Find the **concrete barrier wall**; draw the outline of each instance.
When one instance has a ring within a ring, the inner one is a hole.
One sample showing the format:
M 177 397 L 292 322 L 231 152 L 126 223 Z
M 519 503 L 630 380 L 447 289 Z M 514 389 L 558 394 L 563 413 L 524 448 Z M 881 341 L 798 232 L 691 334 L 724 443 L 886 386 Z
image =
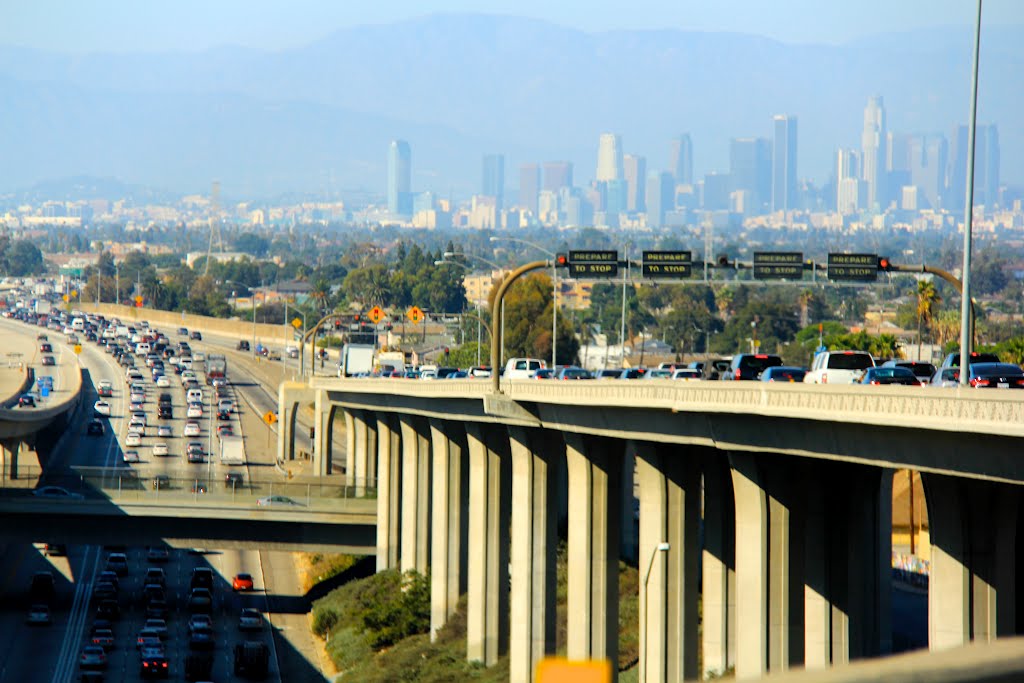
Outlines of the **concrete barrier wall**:
M 288 325 L 283 324 L 279 325 L 258 323 L 254 326 L 251 321 L 225 319 L 178 312 L 166 311 L 105 303 L 99 304 L 82 302 L 74 308 L 88 312 L 98 313 L 108 318 L 117 318 L 123 321 L 135 321 L 146 320 L 173 339 L 173 332 L 179 327 L 196 328 L 202 331 L 233 337 L 242 340 L 252 340 L 254 328 L 257 342 L 274 345 L 281 345 L 292 342 L 293 329 Z

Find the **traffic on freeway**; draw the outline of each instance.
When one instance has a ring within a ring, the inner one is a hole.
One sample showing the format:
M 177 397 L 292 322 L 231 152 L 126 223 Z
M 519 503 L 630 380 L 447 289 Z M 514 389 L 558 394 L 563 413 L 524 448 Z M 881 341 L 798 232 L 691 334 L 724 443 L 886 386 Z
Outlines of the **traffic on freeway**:
M 174 680 L 281 680 L 280 650 L 307 650 L 291 643 L 303 633 L 276 636 L 269 607 L 275 591 L 299 592 L 290 562 L 274 560 L 276 554 L 252 550 L 175 549 L 157 541 L 149 547 L 123 547 L 113 537 L 107 546 L 62 546 L 39 539 L 37 544 L 0 546 L 0 634 L 0 681 L 139 680 L 164 677 Z M 87 481 L 69 476 L 73 468 L 94 468 L 145 487 L 192 486 L 191 495 L 204 496 L 213 487 L 247 488 L 252 467 L 272 472 L 274 456 L 266 449 L 234 450 L 222 460 L 219 444 L 230 437 L 243 437 L 242 425 L 254 421 L 238 403 L 227 364 L 210 364 L 212 354 L 192 347 L 194 340 L 141 325 L 123 325 L 97 317 L 52 312 L 43 326 L 26 314 L 17 332 L 22 336 L 48 335 L 47 343 L 65 344 L 72 333 L 80 339 L 77 358 L 72 352 L 55 354 L 58 362 L 81 362 L 83 373 L 82 408 L 43 463 L 45 473 L 35 483 L 33 497 L 72 501 L 97 494 Z M 291 656 L 288 674 L 303 680 L 323 680 L 307 651 L 300 657 Z M 274 577 L 267 565 L 274 561 Z

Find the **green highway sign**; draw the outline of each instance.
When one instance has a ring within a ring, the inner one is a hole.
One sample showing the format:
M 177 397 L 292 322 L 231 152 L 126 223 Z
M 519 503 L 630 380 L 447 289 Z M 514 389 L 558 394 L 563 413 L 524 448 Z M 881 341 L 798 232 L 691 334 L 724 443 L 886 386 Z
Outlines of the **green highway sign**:
M 614 277 L 618 271 L 618 251 L 603 250 L 585 251 L 569 251 L 569 273 L 571 277 L 581 277 L 585 278 L 596 277 Z
M 754 278 L 758 280 L 771 280 L 775 279 L 792 280 L 800 280 L 803 276 L 803 254 L 799 252 L 754 252 L 753 264 Z
M 642 256 L 642 276 L 653 278 L 689 278 L 692 274 L 692 253 L 688 251 L 643 251 Z
M 876 254 L 854 254 L 828 253 L 828 278 L 833 281 L 856 282 L 873 282 L 877 281 L 878 265 L 878 258 Z

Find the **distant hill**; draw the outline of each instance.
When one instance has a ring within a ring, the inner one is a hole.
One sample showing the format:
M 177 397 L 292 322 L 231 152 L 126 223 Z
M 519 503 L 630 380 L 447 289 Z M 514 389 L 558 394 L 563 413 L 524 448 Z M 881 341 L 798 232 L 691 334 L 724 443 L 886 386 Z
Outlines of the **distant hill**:
M 906 132 L 946 131 L 968 117 L 971 36 L 942 30 L 874 36 L 844 46 L 790 45 L 750 35 L 672 31 L 625 31 L 591 34 L 528 19 L 459 14 L 433 16 L 393 24 L 346 29 L 300 49 L 272 52 L 228 47 L 199 53 L 70 56 L 17 48 L 0 48 L 1 114 L 0 157 L 19 162 L 0 165 L 0 192 L 27 187 L 40 180 L 86 173 L 187 192 L 206 191 L 212 178 L 221 179 L 226 197 L 260 197 L 281 192 L 349 189 L 384 193 L 387 141 L 402 136 L 413 146 L 414 189 L 464 195 L 478 190 L 482 153 L 505 152 L 508 189 L 518 186 L 518 163 L 566 158 L 575 162 L 577 183 L 593 176 L 598 135 L 607 130 L 622 133 L 625 151 L 646 155 L 649 170 L 667 166 L 669 138 L 687 130 L 694 137 L 697 173 L 727 169 L 729 137 L 770 135 L 770 115 L 786 112 L 799 116 L 800 176 L 826 180 L 836 146 L 858 146 L 863 108 L 869 94 L 884 95 L 891 129 Z M 1004 180 L 1024 181 L 1024 89 L 1019 86 L 1024 60 L 1019 28 L 985 29 L 979 119 L 1000 124 Z

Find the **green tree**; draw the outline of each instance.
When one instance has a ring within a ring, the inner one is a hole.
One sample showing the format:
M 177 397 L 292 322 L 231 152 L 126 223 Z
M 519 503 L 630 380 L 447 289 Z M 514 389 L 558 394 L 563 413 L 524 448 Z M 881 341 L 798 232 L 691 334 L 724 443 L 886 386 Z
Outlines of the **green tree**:
M 922 280 L 918 282 L 917 295 L 917 305 L 916 310 L 917 316 L 918 358 L 921 358 L 922 340 L 922 326 L 930 329 L 934 318 L 935 308 L 942 300 L 935 287 L 931 281 Z
M 45 272 L 45 267 L 41 251 L 34 243 L 28 240 L 14 240 L 5 249 L 3 255 L 3 262 L 5 271 L 9 276 L 20 277 L 36 275 Z

